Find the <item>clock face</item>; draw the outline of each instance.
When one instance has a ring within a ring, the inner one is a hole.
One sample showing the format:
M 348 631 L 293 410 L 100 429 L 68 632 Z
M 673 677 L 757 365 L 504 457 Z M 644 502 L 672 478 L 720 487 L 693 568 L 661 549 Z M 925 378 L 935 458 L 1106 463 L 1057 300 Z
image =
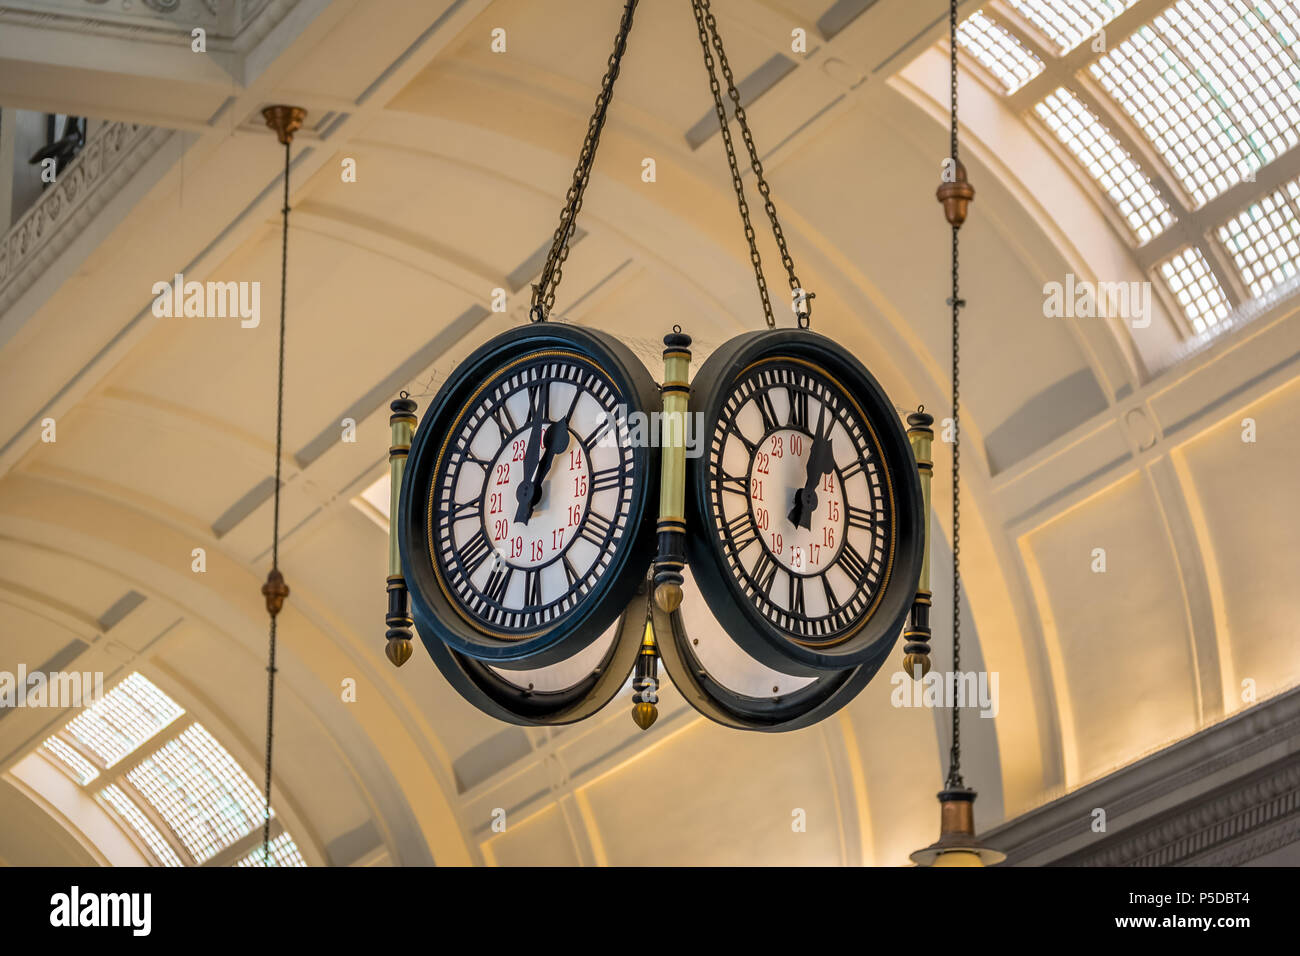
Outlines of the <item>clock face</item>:
M 893 490 L 876 435 L 855 400 L 833 376 L 812 362 L 794 358 L 775 358 L 753 364 L 737 377 L 721 410 L 709 443 L 709 503 L 725 559 L 726 572 L 769 625 L 793 641 L 814 645 L 835 642 L 854 632 L 870 614 L 889 579 L 893 562 L 896 525 Z
M 456 365 L 418 424 L 404 469 L 396 518 L 399 556 L 416 631 L 440 669 L 491 713 L 509 713 L 526 722 L 543 722 L 571 715 L 588 683 L 606 693 L 607 659 L 594 682 L 579 681 L 563 694 L 539 698 L 541 685 L 525 675 L 573 661 L 613 626 L 645 583 L 655 544 L 653 509 L 659 494 L 659 451 L 627 426 L 659 405 L 658 387 L 640 360 L 621 341 L 595 330 L 549 322 L 518 327 L 494 337 Z M 494 668 L 520 672 L 520 685 L 493 675 Z M 622 663 L 618 648 L 605 655 Z
M 745 653 L 771 669 L 807 677 L 858 668 L 858 687 L 880 666 L 898 637 L 917 594 L 923 561 L 925 533 L 920 482 L 911 445 L 894 406 L 868 371 L 838 343 L 805 329 L 776 329 L 740 335 L 716 349 L 698 369 L 692 384 L 691 409 L 703 416 L 704 454 L 687 460 L 687 555 L 696 584 L 728 634 Z
M 608 374 L 596 362 L 573 351 L 548 350 L 501 366 L 470 396 L 451 425 L 429 489 L 430 555 L 442 586 L 454 610 L 478 630 L 505 640 L 518 640 L 561 625 L 589 598 L 628 533 L 636 470 L 620 405 L 624 401 Z

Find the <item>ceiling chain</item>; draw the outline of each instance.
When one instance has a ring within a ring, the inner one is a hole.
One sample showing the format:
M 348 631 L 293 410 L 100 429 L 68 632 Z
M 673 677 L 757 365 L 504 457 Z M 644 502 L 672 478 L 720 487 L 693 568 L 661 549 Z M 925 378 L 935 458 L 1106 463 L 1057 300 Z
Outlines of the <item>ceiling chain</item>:
M 952 547 L 953 559 L 952 580 L 953 602 L 952 608 L 953 680 L 959 680 L 961 655 L 960 508 L 960 435 L 959 412 L 960 382 L 960 310 L 965 304 L 959 294 L 959 238 L 960 220 L 951 223 L 951 296 L 948 302 L 951 308 L 951 363 L 953 438 Z M 950 140 L 951 160 L 954 176 L 959 168 L 958 105 L 958 73 L 957 14 L 958 0 L 950 0 L 950 89 L 951 101 Z M 951 790 L 965 788 L 960 771 L 960 708 L 955 700 L 952 710 L 952 738 L 946 787 Z
M 530 318 L 535 322 L 546 321 L 554 305 L 556 291 L 562 278 L 563 265 L 568 256 L 570 243 L 576 229 L 576 221 L 590 177 L 609 105 L 612 100 L 614 85 L 619 73 L 638 0 L 626 0 L 613 51 L 608 58 L 607 67 L 583 143 L 550 250 L 538 282 L 532 286 L 533 291 Z
M 741 176 L 718 77 L 719 69 L 726 84 L 734 115 L 740 130 L 780 255 L 788 277 L 799 328 L 809 328 L 813 293 L 804 291 L 796 273 L 758 153 L 710 5 L 708 0 L 691 0 L 724 146 L 759 292 L 768 328 L 775 328 L 775 321 Z M 710 49 L 710 42 L 716 54 L 716 61 Z

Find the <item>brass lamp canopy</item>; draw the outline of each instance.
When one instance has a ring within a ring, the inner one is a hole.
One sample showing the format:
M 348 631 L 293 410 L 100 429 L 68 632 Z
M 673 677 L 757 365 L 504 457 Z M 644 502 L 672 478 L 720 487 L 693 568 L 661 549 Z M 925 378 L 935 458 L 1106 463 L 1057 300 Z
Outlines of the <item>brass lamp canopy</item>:
M 969 204 L 974 198 L 975 190 L 968 180 L 964 165 L 958 160 L 955 164 L 953 181 L 943 181 L 936 191 L 936 198 L 942 203 L 946 219 L 951 226 L 959 228 L 966 220 Z
M 919 866 L 988 866 L 1005 861 L 1006 855 L 1000 851 L 980 845 L 976 838 L 974 828 L 973 807 L 976 791 L 964 788 L 943 789 L 938 795 L 941 809 L 941 831 L 939 839 L 929 846 L 910 855 L 910 859 Z
M 273 105 L 263 109 L 262 113 L 268 127 L 275 131 L 280 143 L 287 146 L 291 143 L 294 133 L 302 127 L 306 114 L 306 110 L 300 107 L 285 105 Z

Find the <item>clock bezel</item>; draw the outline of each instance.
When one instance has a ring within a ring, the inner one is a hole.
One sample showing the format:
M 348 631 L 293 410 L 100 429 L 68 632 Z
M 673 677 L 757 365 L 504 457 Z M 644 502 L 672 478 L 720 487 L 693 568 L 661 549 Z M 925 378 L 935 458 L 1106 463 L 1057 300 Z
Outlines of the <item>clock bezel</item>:
M 610 627 L 628 605 L 654 556 L 653 508 L 658 498 L 659 468 L 657 446 L 633 447 L 627 531 L 615 549 L 612 560 L 586 598 L 561 623 L 531 635 L 503 638 L 476 623 L 451 601 L 442 584 L 431 546 L 436 547 L 435 503 L 430 493 L 450 429 L 465 416 L 469 401 L 482 390 L 483 383 L 530 354 L 560 350 L 574 353 L 598 367 L 608 378 L 628 412 L 649 413 L 658 407 L 658 387 L 641 361 L 619 340 L 596 330 L 554 323 L 535 323 L 498 335 L 463 360 L 438 392 L 413 439 L 401 489 L 398 517 L 399 549 L 417 632 L 435 660 L 439 657 L 434 641 L 461 655 L 505 669 L 532 669 L 560 662 L 588 646 Z
M 805 329 L 779 329 L 746 333 L 724 344 L 702 364 L 693 382 L 691 410 L 703 414 L 705 443 L 704 454 L 687 462 L 687 518 L 697 532 L 688 537 L 687 555 L 695 580 L 719 620 L 744 651 L 768 667 L 808 676 L 875 663 L 873 674 L 898 638 L 914 601 L 924 553 L 924 528 L 920 484 L 911 447 L 895 409 L 879 384 L 860 362 L 834 341 Z M 711 512 L 711 447 L 719 419 L 738 380 L 756 363 L 787 358 L 811 366 L 838 384 L 857 407 L 878 446 L 892 488 L 894 532 L 892 565 L 872 608 L 853 630 L 830 643 L 803 642 L 775 626 L 753 605 L 728 568 L 726 551 Z

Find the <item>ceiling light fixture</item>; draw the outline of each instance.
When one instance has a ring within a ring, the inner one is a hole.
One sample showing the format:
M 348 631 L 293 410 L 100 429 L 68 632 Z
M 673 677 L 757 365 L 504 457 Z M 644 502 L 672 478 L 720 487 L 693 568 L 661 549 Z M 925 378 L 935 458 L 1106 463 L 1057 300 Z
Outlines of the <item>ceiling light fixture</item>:
M 951 359 L 953 442 L 952 546 L 953 554 L 952 592 L 953 680 L 960 679 L 960 535 L 959 506 L 960 500 L 959 355 L 960 310 L 966 303 L 959 297 L 959 231 L 975 192 L 959 159 L 958 125 L 957 0 L 950 0 L 950 161 L 944 165 L 943 181 L 935 192 L 951 228 L 951 295 L 947 302 L 951 309 L 952 347 Z M 977 792 L 965 786 L 960 771 L 960 702 L 954 697 L 952 712 L 952 740 L 945 788 L 938 794 L 941 810 L 941 833 L 936 842 L 909 855 L 914 863 L 927 866 L 982 866 L 1002 862 L 1006 854 L 980 845 L 975 835 L 973 807 Z

